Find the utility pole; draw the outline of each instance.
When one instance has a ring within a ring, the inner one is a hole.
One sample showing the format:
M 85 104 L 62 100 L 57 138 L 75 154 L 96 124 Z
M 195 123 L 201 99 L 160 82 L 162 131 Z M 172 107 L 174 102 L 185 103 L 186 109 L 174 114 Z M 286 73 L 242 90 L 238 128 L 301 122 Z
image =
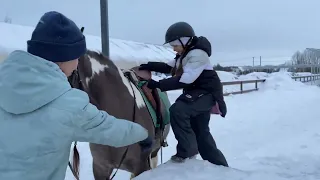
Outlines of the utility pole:
M 109 57 L 110 54 L 109 49 L 109 30 L 108 13 L 108 0 L 100 0 L 100 9 L 101 27 L 101 35 L 102 51 L 103 55 Z
M 254 66 L 254 58 L 256 57 L 253 57 L 253 68 Z
M 261 62 L 262 57 L 260 55 L 260 67 L 262 63 Z

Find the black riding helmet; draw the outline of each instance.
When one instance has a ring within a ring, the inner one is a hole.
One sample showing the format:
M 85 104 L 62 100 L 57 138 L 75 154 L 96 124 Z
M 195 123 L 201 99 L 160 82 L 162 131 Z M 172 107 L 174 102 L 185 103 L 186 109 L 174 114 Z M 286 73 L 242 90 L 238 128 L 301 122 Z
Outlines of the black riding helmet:
M 176 40 L 182 37 L 194 37 L 195 35 L 195 33 L 192 27 L 192 26 L 185 22 L 178 22 L 173 24 L 167 29 L 165 37 L 165 43 L 163 44 L 166 44 Z

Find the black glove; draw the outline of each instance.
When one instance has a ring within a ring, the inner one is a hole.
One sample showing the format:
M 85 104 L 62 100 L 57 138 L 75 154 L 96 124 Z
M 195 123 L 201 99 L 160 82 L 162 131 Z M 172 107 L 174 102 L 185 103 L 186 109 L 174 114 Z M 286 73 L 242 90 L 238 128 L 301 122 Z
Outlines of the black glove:
M 182 89 L 189 86 L 189 84 L 187 84 L 179 82 L 180 78 L 180 76 L 175 76 L 173 77 L 172 77 L 165 79 L 159 81 L 159 89 L 162 91 L 168 91 L 173 90 Z
M 148 64 L 142 64 L 139 66 L 139 70 L 145 70 L 150 71 L 150 65 Z
M 139 70 L 144 70 L 158 72 L 168 74 L 171 72 L 172 68 L 172 67 L 167 64 L 163 62 L 149 62 L 146 64 L 142 64 L 139 66 Z
M 160 87 L 160 83 L 152 79 L 150 79 L 147 84 L 147 87 L 150 89 L 155 89 Z
M 146 152 L 151 151 L 153 146 L 154 142 L 151 136 L 149 136 L 144 140 L 140 141 L 139 144 L 142 150 L 142 152 Z

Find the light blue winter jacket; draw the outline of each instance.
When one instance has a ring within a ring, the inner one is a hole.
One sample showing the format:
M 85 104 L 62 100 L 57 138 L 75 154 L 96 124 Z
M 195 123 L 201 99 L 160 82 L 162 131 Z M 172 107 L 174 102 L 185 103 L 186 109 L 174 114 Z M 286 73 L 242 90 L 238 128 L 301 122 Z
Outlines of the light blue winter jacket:
M 96 107 L 89 103 L 89 99 L 86 93 L 76 89 L 72 89 L 69 84 L 66 77 L 56 64 L 32 55 L 23 51 L 13 51 L 8 57 L 0 66 L 0 180 L 64 180 L 70 152 L 71 143 L 74 141 L 90 142 L 118 147 L 132 144 L 147 138 L 147 131 L 140 125 L 121 119 L 117 119 L 103 111 L 99 111 Z

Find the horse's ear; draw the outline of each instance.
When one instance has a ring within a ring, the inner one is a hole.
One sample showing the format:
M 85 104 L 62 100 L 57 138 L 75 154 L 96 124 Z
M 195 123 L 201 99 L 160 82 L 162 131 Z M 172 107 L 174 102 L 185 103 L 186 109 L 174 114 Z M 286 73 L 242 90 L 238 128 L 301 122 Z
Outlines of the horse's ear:
M 80 27 L 82 28 L 80 29 L 83 34 L 84 28 L 84 27 Z

